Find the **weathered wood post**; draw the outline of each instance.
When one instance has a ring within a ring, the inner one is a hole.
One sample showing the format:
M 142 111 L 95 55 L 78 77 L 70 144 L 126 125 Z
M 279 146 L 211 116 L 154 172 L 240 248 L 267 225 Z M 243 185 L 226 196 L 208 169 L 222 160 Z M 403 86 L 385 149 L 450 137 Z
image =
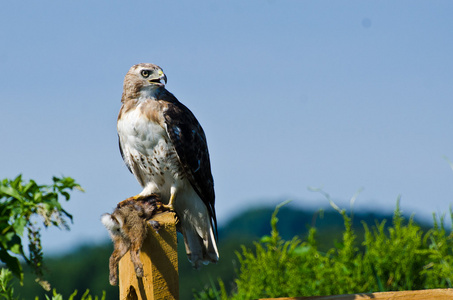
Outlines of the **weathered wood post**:
M 161 226 L 158 233 L 149 225 L 148 228 L 148 234 L 143 244 L 140 255 L 140 259 L 143 265 L 144 273 L 144 278 L 137 278 L 131 261 L 129 252 L 119 261 L 119 282 L 120 300 L 137 300 L 170 299 L 179 299 L 179 289 L 178 266 L 177 245 L 175 219 L 175 213 L 171 212 L 165 212 L 154 216 L 152 220 L 158 221 Z

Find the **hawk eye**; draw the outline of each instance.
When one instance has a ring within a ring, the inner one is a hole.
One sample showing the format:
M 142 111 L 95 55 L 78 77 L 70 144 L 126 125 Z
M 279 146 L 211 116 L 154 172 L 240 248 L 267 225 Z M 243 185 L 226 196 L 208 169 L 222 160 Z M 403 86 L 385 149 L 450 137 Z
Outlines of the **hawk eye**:
M 150 75 L 150 71 L 146 70 L 143 70 L 142 69 L 141 74 L 144 78 L 146 78 Z

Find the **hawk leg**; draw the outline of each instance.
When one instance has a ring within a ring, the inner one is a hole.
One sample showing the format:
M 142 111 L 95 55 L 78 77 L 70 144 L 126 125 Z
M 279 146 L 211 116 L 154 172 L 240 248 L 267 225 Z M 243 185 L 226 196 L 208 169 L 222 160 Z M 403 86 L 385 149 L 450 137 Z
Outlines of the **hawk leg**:
M 163 208 L 167 211 L 174 211 L 174 205 L 176 194 L 176 188 L 174 187 L 171 188 L 171 193 L 170 198 L 168 204 L 162 204 Z

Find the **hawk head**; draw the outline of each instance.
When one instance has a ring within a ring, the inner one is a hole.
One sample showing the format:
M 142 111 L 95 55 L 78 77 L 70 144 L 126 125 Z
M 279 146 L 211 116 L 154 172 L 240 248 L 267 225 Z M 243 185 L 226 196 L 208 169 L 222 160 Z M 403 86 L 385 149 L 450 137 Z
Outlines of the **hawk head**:
M 149 96 L 155 94 L 158 89 L 164 87 L 167 82 L 167 78 L 162 69 L 158 66 L 153 64 L 147 63 L 143 63 L 132 66 L 126 75 L 124 82 L 123 99 L 132 98 L 138 98 L 146 95 L 142 95 L 142 92 L 145 92 Z

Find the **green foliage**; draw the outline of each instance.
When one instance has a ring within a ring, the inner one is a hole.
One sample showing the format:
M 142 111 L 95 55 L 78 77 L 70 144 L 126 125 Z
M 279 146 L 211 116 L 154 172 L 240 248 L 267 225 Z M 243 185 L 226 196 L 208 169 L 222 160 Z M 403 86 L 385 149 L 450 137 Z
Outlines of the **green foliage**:
M 80 299 L 82 292 L 88 289 L 92 291 L 101 291 L 105 290 L 109 299 L 118 299 L 119 295 L 117 286 L 111 286 L 108 281 L 109 274 L 108 265 L 109 257 L 113 250 L 112 243 L 106 239 L 106 244 L 101 247 L 97 245 L 83 246 L 76 249 L 71 253 L 55 257 L 45 257 L 46 279 L 51 283 L 53 288 L 66 299 L 76 290 L 80 291 L 75 298 Z M 29 267 L 24 268 L 25 273 L 24 286 L 16 285 L 16 290 L 26 299 L 34 299 L 36 295 L 41 299 L 45 299 L 46 295 L 51 296 L 52 294 L 45 291 L 33 282 L 29 273 Z
M 72 216 L 63 209 L 59 200 L 61 195 L 67 202 L 70 198 L 69 191 L 74 189 L 83 190 L 71 177 L 53 177 L 52 185 L 38 185 L 35 181 L 23 182 L 21 174 L 13 180 L 5 179 L 0 182 L 0 260 L 7 267 L 0 270 L 0 298 L 8 300 L 19 300 L 14 294 L 14 289 L 10 283 L 14 274 L 23 285 L 24 273 L 18 257 L 22 257 L 32 269 L 37 278 L 36 280 L 45 290 L 50 290 L 50 286 L 43 278 L 43 255 L 40 236 L 40 228 L 37 224 L 36 217 L 40 218 L 45 227 L 54 226 L 60 228 L 69 229 L 68 220 L 72 221 Z M 27 230 L 29 255 L 24 252 L 22 241 L 26 229 Z M 63 296 L 54 289 L 52 299 L 46 295 L 46 300 L 63 300 Z M 97 296 L 93 298 L 88 290 L 82 295 L 81 300 L 99 300 Z M 77 294 L 77 290 L 70 295 L 69 300 L 73 300 Z M 105 300 L 105 291 L 101 299 Z
M 89 290 L 87 289 L 80 299 L 81 300 L 99 300 L 99 299 L 96 295 L 94 298 L 89 294 Z M 57 293 L 55 289 L 54 288 L 52 298 L 49 298 L 46 294 L 46 300 L 62 300 L 64 299 L 62 295 Z M 76 290 L 69 296 L 68 300 L 74 300 L 74 298 L 77 294 L 77 290 Z M 104 291 L 103 294 L 100 300 L 105 300 L 106 295 Z M 39 300 L 37 296 L 35 300 Z
M 220 280 L 219 283 L 220 288 L 219 291 L 216 287 L 214 282 L 210 278 L 210 286 L 205 286 L 204 289 L 198 292 L 194 290 L 193 291 L 195 300 L 212 299 L 225 299 L 227 298 L 227 294 L 223 281 Z
M 412 216 L 407 222 L 402 215 L 398 203 L 394 213 L 391 225 L 387 225 L 385 220 L 370 227 L 363 221 L 364 236 L 362 245 L 357 243 L 358 238 L 352 226 L 352 217 L 347 215 L 346 210 L 340 210 L 332 201 L 331 205 L 343 216 L 344 228 L 341 242 L 325 252 L 318 251 L 316 237 L 316 229 L 311 228 L 305 242 L 296 237 L 288 241 L 282 239 L 277 229 L 277 213 L 281 206 L 277 206 L 271 218 L 271 236 L 265 236 L 255 245 L 253 250 L 243 247 L 238 256 L 240 267 L 237 271 L 236 288 L 229 297 L 225 290 L 223 281 L 219 280 L 220 288 L 210 287 L 194 295 L 198 299 L 242 299 L 308 296 L 359 293 L 392 290 L 408 290 L 451 287 L 453 276 L 452 266 L 453 262 L 453 235 L 445 230 L 443 217 L 438 223 L 435 219 L 434 227 L 425 232 L 414 221 Z
M 14 290 L 10 283 L 13 276 L 11 271 L 3 267 L 0 272 L 0 299 L 9 300 L 19 300 L 19 297 L 14 297 Z M 88 288 L 82 296 L 81 296 L 80 300 L 106 300 L 106 294 L 104 291 L 101 298 L 96 296 L 94 297 L 89 294 Z M 54 288 L 51 299 L 48 295 L 45 296 L 46 300 L 62 300 L 64 299 L 62 295 L 56 292 Z M 77 295 L 77 289 L 69 296 L 68 300 L 75 300 L 75 296 Z M 35 296 L 35 300 L 39 300 L 39 298 Z
M 37 226 L 33 217 L 40 216 L 45 227 L 52 226 L 68 229 L 67 219 L 72 220 L 72 216 L 66 211 L 62 207 L 59 201 L 59 196 L 63 196 L 67 202 L 70 198 L 68 191 L 75 188 L 82 190 L 80 186 L 71 177 L 63 177 L 61 178 L 53 177 L 53 184 L 49 185 L 38 185 L 35 181 L 23 182 L 21 174 L 12 180 L 5 179 L 0 182 L 0 259 L 13 274 L 23 281 L 23 271 L 17 255 L 21 256 L 28 264 L 32 266 L 39 282 L 47 289 L 48 285 L 43 279 L 42 264 L 43 256 L 40 237 L 40 227 Z M 22 239 L 25 230 L 27 230 L 29 255 L 25 254 L 22 243 Z
M 14 289 L 10 283 L 11 280 L 13 276 L 11 271 L 3 267 L 0 271 L 0 295 L 1 299 L 10 300 L 16 300 L 19 298 L 14 297 Z

